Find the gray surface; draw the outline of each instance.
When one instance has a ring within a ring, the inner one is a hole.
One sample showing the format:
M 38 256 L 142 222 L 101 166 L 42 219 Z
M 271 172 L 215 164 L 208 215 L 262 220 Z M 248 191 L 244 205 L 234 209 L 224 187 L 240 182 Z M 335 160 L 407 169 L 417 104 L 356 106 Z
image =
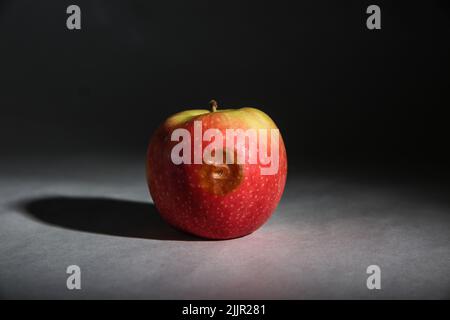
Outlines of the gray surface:
M 321 298 L 330 299 L 353 298 L 371 299 L 384 298 L 450 298 L 450 215 L 447 195 L 433 189 L 408 184 L 376 183 L 345 175 L 301 171 L 289 174 L 287 189 L 280 205 L 272 219 L 262 228 L 250 236 L 228 241 L 202 241 L 173 230 L 161 222 L 150 202 L 144 178 L 143 159 L 128 159 L 116 156 L 102 157 L 78 156 L 65 159 L 3 159 L 0 176 L 0 297 L 5 298 L 163 298 L 176 299 L 219 298 L 230 299 L 249 298 L 302 299 Z M 82 270 L 82 291 L 66 290 L 66 266 L 78 264 Z M 366 266 L 378 264 L 382 271 L 382 291 L 369 291 L 366 287 Z

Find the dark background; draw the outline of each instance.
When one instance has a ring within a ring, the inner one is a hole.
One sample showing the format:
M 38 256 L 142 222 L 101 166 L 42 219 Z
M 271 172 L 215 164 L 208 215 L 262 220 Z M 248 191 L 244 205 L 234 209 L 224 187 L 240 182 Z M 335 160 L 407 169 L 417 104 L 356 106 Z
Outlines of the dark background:
M 0 298 L 63 299 L 385 299 L 448 299 L 450 295 L 450 158 L 448 150 L 450 93 L 450 1 L 228 1 L 60 0 L 0 1 Z M 270 115 L 277 123 L 287 144 L 289 171 L 285 192 L 274 215 L 261 229 L 246 237 L 227 241 L 205 241 L 174 230 L 160 218 L 149 196 L 145 178 L 145 153 L 149 136 L 167 116 L 188 108 L 206 108 L 213 97 L 224 107 L 256 106 Z M 75 263 L 82 268 L 82 291 L 66 289 L 66 267 Z M 75 3 L 82 9 L 82 29 L 73 31 L 66 29 L 66 8 Z M 366 29 L 366 9 L 371 3 L 381 6 L 382 30 Z M 382 290 L 368 290 L 366 268 L 374 263 L 382 268 Z
M 205 108 L 212 97 L 225 107 L 255 106 L 268 113 L 279 126 L 286 141 L 291 168 L 300 163 L 362 165 L 426 168 L 446 168 L 448 163 L 448 109 L 450 105 L 450 7 L 447 1 L 275 1 L 117 1 L 105 0 L 83 1 L 16 1 L 0 0 L 0 91 L 1 95 L 0 140 L 3 155 L 65 154 L 114 151 L 144 155 L 148 139 L 159 123 L 171 114 L 189 108 Z M 82 13 L 82 30 L 71 31 L 66 28 L 66 7 L 71 4 L 80 5 Z M 371 31 L 366 28 L 366 7 L 378 3 L 382 12 L 382 29 Z

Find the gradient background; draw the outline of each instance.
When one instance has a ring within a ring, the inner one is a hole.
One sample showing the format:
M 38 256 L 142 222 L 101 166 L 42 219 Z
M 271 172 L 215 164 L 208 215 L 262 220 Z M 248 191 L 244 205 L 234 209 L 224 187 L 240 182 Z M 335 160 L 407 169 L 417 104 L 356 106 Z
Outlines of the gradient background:
M 344 1 L 298 1 L 294 2 L 242 1 L 106 1 L 0 1 L 0 155 L 1 239 L 0 296 L 7 298 L 435 298 L 450 298 L 450 239 L 448 123 L 450 100 L 450 7 L 447 1 Z M 194 241 L 174 232 L 156 218 L 148 218 L 149 200 L 144 179 L 144 156 L 149 136 L 168 115 L 187 108 L 205 108 L 212 97 L 225 107 L 256 106 L 270 115 L 280 127 L 288 151 L 290 171 L 285 196 L 276 215 L 265 227 L 247 238 L 223 242 Z M 65 265 L 79 264 L 89 277 L 81 293 L 65 290 Z M 365 267 L 378 263 L 386 272 L 386 289 L 376 293 L 365 288 Z M 72 3 L 82 7 L 82 30 L 70 32 L 66 27 L 66 7 Z M 382 30 L 369 31 L 366 27 L 366 7 L 378 3 L 382 12 Z M 146 223 L 151 235 L 140 229 Z

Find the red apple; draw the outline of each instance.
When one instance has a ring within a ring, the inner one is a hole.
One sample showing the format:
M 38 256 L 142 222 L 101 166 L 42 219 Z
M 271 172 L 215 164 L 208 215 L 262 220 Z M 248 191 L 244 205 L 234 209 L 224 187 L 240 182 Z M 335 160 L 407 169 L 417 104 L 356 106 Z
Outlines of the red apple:
M 249 161 L 251 154 L 256 152 L 250 142 L 250 138 L 244 139 L 245 143 L 238 144 L 234 139 L 227 138 L 227 129 L 236 129 L 273 132 L 278 132 L 276 125 L 264 112 L 254 108 L 229 109 L 217 110 L 216 102 L 212 101 L 212 110 L 190 110 L 178 113 L 168 118 L 156 131 L 150 141 L 147 153 L 147 179 L 151 196 L 158 211 L 167 222 L 176 228 L 198 236 L 213 239 L 227 239 L 239 237 L 252 233 L 267 221 L 279 202 L 285 186 L 287 171 L 287 158 L 284 143 L 280 134 L 277 140 L 278 148 L 271 148 L 277 144 L 269 132 L 266 139 L 259 135 L 256 148 L 258 155 L 256 163 Z M 205 137 L 198 137 L 198 128 L 204 133 L 209 129 L 215 129 L 216 134 L 222 134 L 224 148 L 216 148 L 210 154 L 214 156 L 223 154 L 224 162 L 218 162 L 216 158 L 201 157 L 212 140 L 220 144 L 219 136 L 206 142 Z M 173 160 L 178 153 L 173 151 L 176 146 L 180 147 L 181 138 L 177 139 L 173 135 L 176 128 L 189 133 L 190 137 L 184 146 L 191 150 L 183 149 L 179 156 L 192 161 L 181 163 Z M 278 156 L 278 165 L 273 172 L 263 174 L 262 169 L 270 166 L 261 159 L 261 150 L 265 150 L 275 164 L 274 156 Z M 227 159 L 234 159 L 234 163 L 227 163 Z M 231 151 L 227 142 L 234 146 Z M 242 155 L 240 163 L 236 160 Z

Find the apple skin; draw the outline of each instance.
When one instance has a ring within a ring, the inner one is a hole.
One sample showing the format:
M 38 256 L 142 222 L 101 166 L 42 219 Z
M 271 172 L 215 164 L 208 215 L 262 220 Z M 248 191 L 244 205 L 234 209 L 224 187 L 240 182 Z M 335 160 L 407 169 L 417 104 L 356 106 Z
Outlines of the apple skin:
M 280 133 L 279 138 L 279 169 L 275 175 L 261 175 L 258 156 L 258 164 L 234 164 L 226 165 L 229 176 L 224 180 L 219 181 L 215 179 L 214 172 L 217 168 L 208 164 L 174 164 L 171 159 L 171 149 L 179 142 L 171 140 L 172 131 L 178 128 L 188 129 L 191 135 L 191 152 L 193 156 L 194 140 L 194 121 L 202 120 L 203 133 L 210 128 L 216 128 L 222 131 L 224 144 L 226 143 L 225 129 L 277 129 L 275 123 L 262 111 L 252 108 L 213 110 L 190 110 L 178 113 L 168 118 L 156 131 L 150 140 L 147 152 L 147 180 L 151 196 L 157 209 L 164 220 L 177 229 L 202 237 L 212 239 L 228 239 L 240 237 L 250 234 L 264 224 L 270 217 L 280 201 L 285 185 L 287 173 L 287 157 L 284 143 Z M 244 147 L 248 155 L 249 144 L 247 138 Z M 203 149 L 210 143 L 203 141 Z M 270 151 L 270 139 L 268 147 Z

